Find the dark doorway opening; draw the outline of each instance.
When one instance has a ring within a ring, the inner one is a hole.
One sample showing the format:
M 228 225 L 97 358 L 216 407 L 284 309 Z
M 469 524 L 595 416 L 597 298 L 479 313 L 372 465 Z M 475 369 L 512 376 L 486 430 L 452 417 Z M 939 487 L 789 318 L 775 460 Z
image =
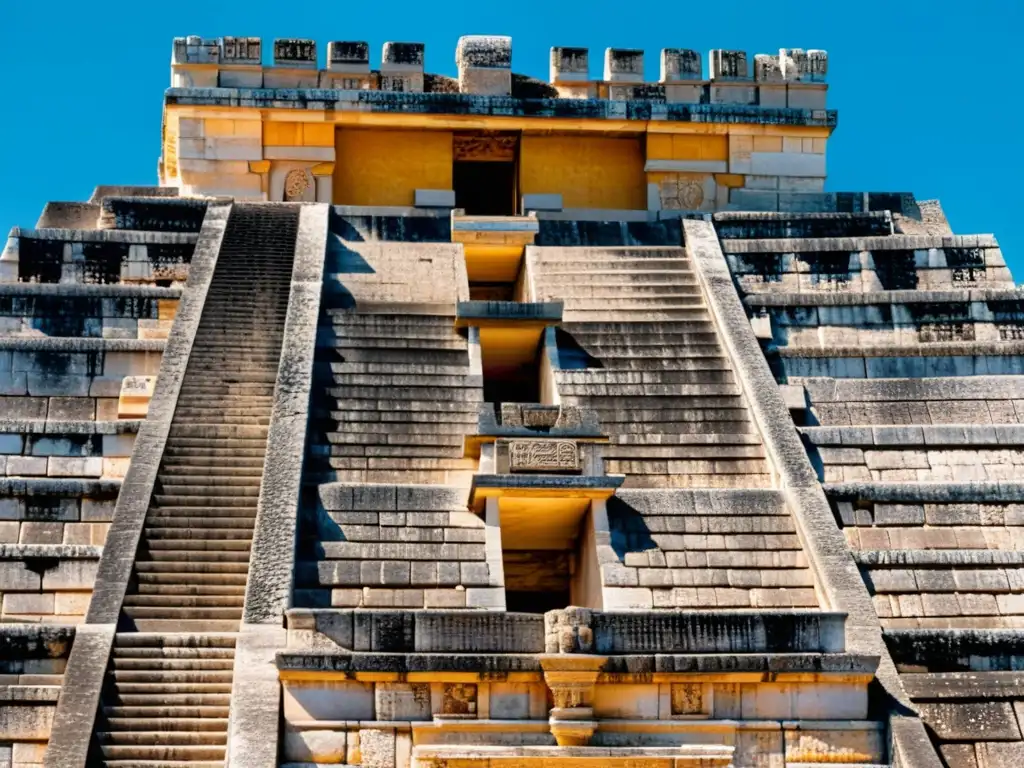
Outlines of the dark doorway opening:
M 573 556 L 569 551 L 548 550 L 526 551 L 513 551 L 505 550 L 503 554 L 506 596 L 506 608 L 507 612 L 541 613 L 566 607 L 571 604 L 570 586 L 573 568 Z
M 516 214 L 516 175 L 514 162 L 477 161 L 455 161 L 453 165 L 453 183 L 456 200 L 456 207 L 464 209 L 468 215 L 477 215 L 511 216 Z

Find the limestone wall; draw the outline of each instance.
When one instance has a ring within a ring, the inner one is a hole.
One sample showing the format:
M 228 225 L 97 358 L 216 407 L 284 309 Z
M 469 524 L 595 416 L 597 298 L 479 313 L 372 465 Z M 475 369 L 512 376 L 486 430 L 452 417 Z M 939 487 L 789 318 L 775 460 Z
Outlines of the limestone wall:
M 85 613 L 114 505 L 164 347 L 175 313 L 205 204 L 159 197 L 105 197 L 91 204 L 48 207 L 40 223 L 72 223 L 80 228 L 13 229 L 0 260 L 0 426 L 0 565 L 0 619 L 12 622 L 75 623 Z
M 778 382 L 787 385 L 790 409 L 872 599 L 907 691 L 950 767 L 1000 764 L 1021 752 L 1015 688 L 1007 676 L 1014 665 L 1000 650 L 1000 643 L 1019 632 L 1024 614 L 1024 546 L 1019 509 L 1024 497 L 1019 481 L 1024 461 L 1021 396 L 1020 298 L 993 237 L 898 233 L 942 228 L 935 206 L 921 212 L 912 224 L 895 216 L 893 233 L 885 233 L 881 221 L 861 214 L 847 219 L 724 216 L 719 230 L 733 276 Z

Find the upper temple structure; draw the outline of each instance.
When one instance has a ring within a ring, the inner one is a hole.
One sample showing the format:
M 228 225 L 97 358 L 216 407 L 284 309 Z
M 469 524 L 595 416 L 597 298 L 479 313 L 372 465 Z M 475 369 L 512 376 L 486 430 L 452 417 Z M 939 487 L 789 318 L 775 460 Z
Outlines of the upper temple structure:
M 608 49 L 594 78 L 587 48 L 552 47 L 548 82 L 515 74 L 509 37 L 469 36 L 458 41 L 456 78 L 425 73 L 423 44 L 387 42 L 378 61 L 363 42 L 274 41 L 271 54 L 257 38 L 175 39 L 163 113 L 158 185 L 97 187 L 90 201 L 48 203 L 34 228 L 13 228 L 0 258 L 0 768 L 310 768 L 337 764 L 381 768 L 1021 768 L 1024 752 L 1024 304 L 992 235 L 953 235 L 939 205 L 902 193 L 825 191 L 826 146 L 838 122 L 826 103 L 827 53 L 661 50 L 658 82 L 648 82 L 643 50 Z

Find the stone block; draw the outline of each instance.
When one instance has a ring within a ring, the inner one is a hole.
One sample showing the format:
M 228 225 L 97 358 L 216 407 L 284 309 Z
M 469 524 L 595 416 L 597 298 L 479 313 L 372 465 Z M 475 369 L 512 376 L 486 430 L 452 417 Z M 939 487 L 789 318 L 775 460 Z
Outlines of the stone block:
M 305 39 L 276 39 L 274 43 L 273 56 L 274 66 L 294 68 L 310 68 L 315 69 L 317 65 L 316 41 Z
M 368 74 L 370 70 L 368 42 L 360 41 L 333 41 L 328 44 L 328 70 L 358 74 Z
M 431 719 L 431 706 L 430 685 L 426 683 L 389 683 L 381 682 L 376 684 L 374 694 L 377 719 L 395 721 L 422 721 Z
M 22 524 L 19 544 L 62 544 L 64 524 L 57 522 L 39 522 L 27 521 Z
M 858 730 L 849 729 L 837 730 L 820 730 L 809 729 L 785 731 L 786 763 L 817 763 L 832 762 L 855 763 L 882 763 L 885 759 L 885 735 L 883 730 L 870 729 Z
M 749 79 L 747 52 L 731 50 L 715 49 L 710 52 L 710 75 L 712 80 L 728 80 Z
M 523 195 L 522 201 L 523 211 L 535 210 L 540 211 L 563 211 L 563 198 L 561 194 L 557 193 L 536 193 Z
M 95 581 L 99 561 L 81 560 L 65 560 L 58 563 L 56 567 L 46 571 L 43 575 L 42 582 L 43 589 L 55 591 L 62 590 L 91 590 Z
M 455 208 L 455 190 L 425 189 L 415 189 L 414 204 L 416 207 L 437 208 Z
M 347 733 L 344 729 L 302 730 L 295 727 L 285 725 L 282 749 L 284 761 L 325 764 L 344 764 L 347 753 Z
M 361 759 L 361 765 L 365 768 L 396 768 L 396 736 L 393 729 L 360 729 L 359 734 L 359 740 Z
M 45 476 L 47 472 L 47 465 L 48 459 L 45 457 L 11 456 L 7 458 L 6 467 L 7 476 L 20 477 L 28 477 Z
M 550 51 L 550 74 L 549 78 L 551 83 L 566 82 L 575 83 L 589 80 L 589 52 L 587 48 L 565 47 L 552 47 Z
M 50 593 L 17 593 L 9 592 L 3 595 L 2 612 L 5 616 L 28 615 L 42 615 L 54 613 L 54 595 Z
M 617 49 L 609 48 L 605 50 L 604 67 L 604 80 L 608 82 L 617 82 L 640 83 L 644 82 L 644 51 L 639 49 Z
M 698 51 L 686 49 L 678 49 L 672 48 L 661 50 L 661 69 L 660 82 L 665 83 L 692 80 L 701 80 L 703 75 L 701 55 Z
M 1021 740 L 1021 732 L 1013 708 L 1009 702 L 988 701 L 986 702 L 924 702 L 917 704 L 921 716 L 941 740 Z

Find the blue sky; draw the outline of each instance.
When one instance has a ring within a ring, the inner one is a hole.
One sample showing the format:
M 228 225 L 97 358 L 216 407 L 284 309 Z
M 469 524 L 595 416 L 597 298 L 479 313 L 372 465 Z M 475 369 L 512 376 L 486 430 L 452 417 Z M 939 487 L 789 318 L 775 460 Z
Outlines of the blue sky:
M 0 125 L 0 223 L 31 226 L 47 200 L 84 200 L 98 183 L 156 183 L 162 93 L 168 84 L 172 36 L 261 35 L 267 55 L 273 37 L 310 37 L 320 42 L 322 63 L 329 39 L 369 40 L 374 63 L 385 40 L 426 42 L 427 70 L 454 75 L 454 45 L 461 34 L 505 34 L 513 36 L 513 68 L 518 72 L 546 78 L 549 47 L 557 44 L 590 47 L 592 75 L 598 75 L 604 47 L 645 48 L 648 79 L 657 79 L 658 53 L 664 47 L 745 49 L 748 53 L 777 52 L 780 47 L 826 48 L 830 53 L 830 107 L 839 110 L 839 126 L 828 147 L 829 191 L 912 191 L 921 199 L 940 198 L 957 234 L 995 233 L 1017 280 L 1024 280 L 1024 234 L 1018 226 L 1021 171 L 1018 119 L 1021 113 L 1019 36 L 1024 16 L 1022 0 L 975 0 L 969 4 L 935 0 L 835 2 L 747 1 L 682 3 L 597 1 L 562 3 L 549 0 L 410 2 L 237 1 L 152 3 L 5 0 L 0 17 L 6 36 L 0 51 L 0 87 L 8 94 Z

